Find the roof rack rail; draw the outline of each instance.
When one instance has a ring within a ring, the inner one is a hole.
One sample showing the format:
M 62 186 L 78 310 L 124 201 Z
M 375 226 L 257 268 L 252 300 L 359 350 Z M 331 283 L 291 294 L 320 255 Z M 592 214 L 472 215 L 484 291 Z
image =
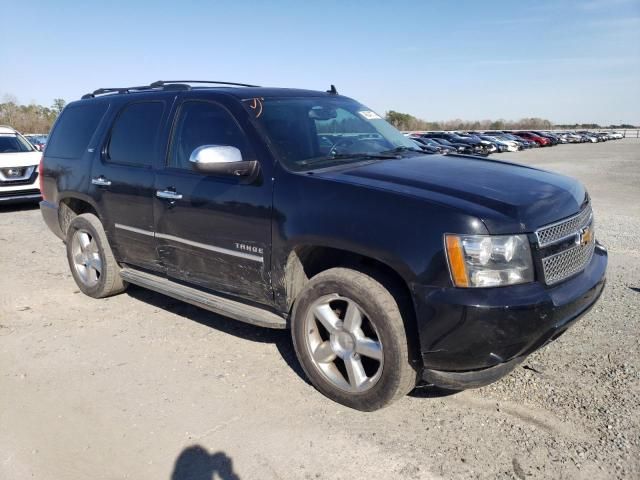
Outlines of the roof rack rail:
M 186 84 L 180 83 L 174 83 L 170 84 L 167 84 L 162 87 L 163 90 L 170 91 L 182 91 L 191 90 L 191 86 Z
M 189 84 L 195 83 L 200 84 L 207 84 L 226 85 L 248 87 L 258 87 L 257 85 L 253 85 L 240 83 L 219 81 L 187 80 L 173 80 L 167 81 L 159 80 L 145 86 L 106 88 L 101 88 L 93 91 L 82 96 L 81 99 L 89 99 L 101 95 L 109 93 L 119 93 L 119 94 L 159 89 L 168 90 L 188 90 L 192 87 Z
M 164 86 L 168 84 L 191 84 L 189 83 L 208 84 L 229 85 L 233 86 L 254 87 L 259 87 L 258 85 L 254 85 L 241 83 L 220 81 L 194 80 L 159 80 L 150 84 L 151 87 L 159 87 Z
M 136 86 L 132 87 L 123 87 L 103 88 L 97 89 L 90 93 L 86 94 L 81 97 L 83 99 L 93 98 L 98 95 L 117 92 L 118 93 L 129 93 L 133 91 L 141 91 L 153 89 L 155 87 L 149 86 Z

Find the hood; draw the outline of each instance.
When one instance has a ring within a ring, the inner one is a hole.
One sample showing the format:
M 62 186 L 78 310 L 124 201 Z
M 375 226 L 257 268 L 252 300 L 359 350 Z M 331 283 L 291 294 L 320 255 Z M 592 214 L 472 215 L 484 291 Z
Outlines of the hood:
M 42 156 L 42 152 L 15 152 L 13 153 L 0 153 L 0 168 L 11 167 L 16 167 L 33 166 L 38 165 Z
M 482 219 L 490 233 L 500 234 L 532 232 L 540 227 L 579 212 L 587 197 L 584 187 L 577 181 L 569 177 L 513 163 L 483 158 L 455 155 L 421 155 L 366 164 L 346 169 L 318 172 L 318 176 L 349 183 L 396 192 L 403 195 L 417 196 L 436 203 L 443 204 Z

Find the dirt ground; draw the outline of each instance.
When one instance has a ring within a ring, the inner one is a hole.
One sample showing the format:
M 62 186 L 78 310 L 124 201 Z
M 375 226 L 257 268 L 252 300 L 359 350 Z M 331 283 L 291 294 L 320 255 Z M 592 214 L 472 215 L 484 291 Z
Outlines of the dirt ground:
M 324 398 L 306 382 L 295 359 L 288 332 L 262 329 L 234 322 L 137 287 L 110 299 L 94 300 L 79 293 L 67 266 L 63 244 L 47 230 L 36 207 L 0 207 L 0 480 L 49 479 L 56 480 L 117 479 L 310 479 L 543 478 L 640 478 L 640 140 L 628 139 L 600 144 L 567 145 L 497 156 L 572 175 L 584 182 L 593 197 L 597 236 L 610 250 L 608 285 L 599 304 L 561 338 L 533 355 L 512 374 L 492 386 L 442 397 L 421 388 L 385 410 L 367 414 L 347 409 Z

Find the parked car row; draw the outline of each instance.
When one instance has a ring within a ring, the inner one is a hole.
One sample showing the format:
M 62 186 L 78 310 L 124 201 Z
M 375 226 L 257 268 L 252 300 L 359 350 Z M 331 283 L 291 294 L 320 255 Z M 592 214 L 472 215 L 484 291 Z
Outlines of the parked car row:
M 449 132 L 438 131 L 434 132 L 413 132 L 404 134 L 413 139 L 417 146 L 427 153 L 449 154 L 455 153 L 486 156 L 493 153 L 508 152 L 514 152 L 530 148 L 545 147 L 568 143 L 584 143 L 589 142 L 593 143 L 623 138 L 623 134 L 616 132 L 598 132 L 584 131 L 564 132 L 556 131 L 552 132 L 544 131 L 491 131 Z
M 23 136 L 39 151 L 44 151 L 47 141 L 48 135 L 44 134 L 27 134 Z
M 624 138 L 624 134 L 617 132 L 600 132 L 580 131 L 575 132 L 560 132 L 562 143 L 584 143 L 589 142 L 593 143 Z

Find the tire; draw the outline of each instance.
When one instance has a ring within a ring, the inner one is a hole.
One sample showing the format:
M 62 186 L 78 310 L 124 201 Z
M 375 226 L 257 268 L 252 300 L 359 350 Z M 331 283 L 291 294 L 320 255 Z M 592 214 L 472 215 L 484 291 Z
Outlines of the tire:
M 77 216 L 72 219 L 67 230 L 66 242 L 67 256 L 71 272 L 78 287 L 85 294 L 94 298 L 103 298 L 123 292 L 127 287 L 127 283 L 122 280 L 119 273 L 120 269 L 113 255 L 101 222 L 94 214 L 86 213 Z
M 373 411 L 384 407 L 404 396 L 416 386 L 417 374 L 412 365 L 406 330 L 398 304 L 389 291 L 373 277 L 361 272 L 345 268 L 332 268 L 313 277 L 298 296 L 293 309 L 291 327 L 294 346 L 299 361 L 307 376 L 316 389 L 332 400 L 352 408 L 363 411 Z

